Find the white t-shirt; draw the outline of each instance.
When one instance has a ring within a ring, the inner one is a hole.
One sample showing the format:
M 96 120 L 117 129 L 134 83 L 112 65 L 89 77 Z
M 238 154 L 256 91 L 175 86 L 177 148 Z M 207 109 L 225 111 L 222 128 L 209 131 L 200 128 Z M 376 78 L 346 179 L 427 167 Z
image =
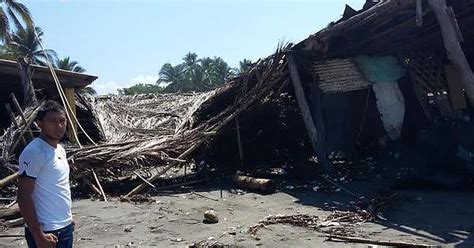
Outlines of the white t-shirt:
M 35 179 L 35 187 L 32 196 L 37 218 L 43 231 L 53 231 L 68 226 L 71 222 L 72 218 L 71 207 L 72 203 L 71 198 L 69 178 L 69 166 L 64 148 L 60 144 L 55 148 L 50 145 L 40 138 L 36 138 L 28 144 L 21 154 L 19 160 L 19 175 L 29 177 Z

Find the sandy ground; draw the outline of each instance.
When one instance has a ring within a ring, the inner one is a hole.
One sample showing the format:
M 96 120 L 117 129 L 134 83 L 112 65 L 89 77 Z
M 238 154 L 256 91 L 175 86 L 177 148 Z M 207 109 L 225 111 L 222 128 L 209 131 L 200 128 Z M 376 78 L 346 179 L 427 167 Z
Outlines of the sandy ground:
M 210 189 L 204 185 L 199 188 L 187 188 L 153 197 L 153 202 L 137 204 L 122 202 L 112 198 L 109 202 L 95 201 L 87 199 L 74 201 L 73 210 L 77 224 L 74 243 L 76 247 L 152 246 L 163 247 L 185 247 L 203 240 L 218 241 L 223 244 L 245 247 L 368 247 L 368 245 L 348 243 L 339 243 L 327 241 L 323 234 L 303 228 L 286 225 L 272 225 L 258 231 L 258 239 L 252 238 L 247 232 L 248 228 L 267 216 L 280 214 L 291 215 L 301 213 L 316 215 L 322 218 L 330 214 L 332 210 L 345 210 L 353 198 L 343 192 L 314 192 L 310 184 L 305 187 L 292 184 L 295 188 L 280 186 L 280 191 L 270 196 L 247 192 L 243 193 L 224 187 L 221 198 L 219 188 Z M 457 247 L 474 247 L 474 192 L 434 191 L 398 191 L 402 197 L 393 207 L 384 214 L 387 221 L 357 225 L 354 230 L 359 237 L 366 237 L 371 239 L 399 241 L 437 245 L 457 245 Z M 204 212 L 209 209 L 217 211 L 220 221 L 216 224 L 206 224 L 202 222 Z M 26 247 L 24 240 L 20 238 L 12 239 L 3 238 L 0 247 Z M 23 234 L 22 228 L 7 230 L 13 234 Z M 200 195 L 189 193 L 194 191 Z

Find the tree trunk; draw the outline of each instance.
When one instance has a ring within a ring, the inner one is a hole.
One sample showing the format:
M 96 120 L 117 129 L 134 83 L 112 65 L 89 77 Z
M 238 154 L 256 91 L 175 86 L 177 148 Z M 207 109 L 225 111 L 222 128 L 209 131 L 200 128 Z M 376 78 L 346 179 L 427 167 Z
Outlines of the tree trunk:
M 36 96 L 31 78 L 32 72 L 31 74 L 31 69 L 29 64 L 23 61 L 23 59 L 22 59 L 17 60 L 20 71 L 20 73 L 21 83 L 23 91 L 23 101 L 24 107 L 30 106 L 38 103 Z
M 451 19 L 448 13 L 448 8 L 445 0 L 429 0 L 429 4 L 431 8 L 436 16 L 440 25 L 441 30 L 448 59 L 456 68 L 460 72 L 462 81 L 466 94 L 471 106 L 474 106 L 474 76 L 469 64 L 461 47 L 459 39 L 460 34 L 456 34 L 456 30 L 459 30 L 455 21 Z

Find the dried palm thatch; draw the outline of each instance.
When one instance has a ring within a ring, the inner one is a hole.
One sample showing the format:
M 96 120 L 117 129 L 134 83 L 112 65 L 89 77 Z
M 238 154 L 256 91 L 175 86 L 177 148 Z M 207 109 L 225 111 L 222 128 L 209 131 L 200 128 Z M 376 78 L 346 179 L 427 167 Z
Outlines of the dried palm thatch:
M 194 93 L 162 94 L 158 95 L 152 94 L 144 94 L 128 96 L 116 96 L 104 97 L 97 99 L 94 106 L 108 142 L 118 142 L 128 140 L 137 140 L 153 136 L 173 135 L 177 133 L 183 128 L 198 106 L 214 94 L 214 91 L 204 93 Z
M 73 156 L 74 165 L 80 170 L 96 169 L 98 174 L 112 172 L 119 177 L 129 175 L 136 170 L 149 170 L 163 166 L 167 169 L 172 168 L 172 162 L 185 159 L 203 143 L 216 135 L 237 116 L 245 111 L 249 111 L 275 97 L 280 95 L 282 87 L 288 83 L 288 73 L 285 52 L 279 51 L 273 55 L 257 62 L 247 72 L 232 79 L 226 84 L 210 92 L 204 93 L 183 94 L 147 95 L 112 97 L 105 99 L 98 99 L 95 106 L 109 142 L 96 146 L 89 146 L 73 150 L 69 153 Z M 287 46 L 285 51 L 291 47 Z
M 17 169 L 16 163 L 15 152 L 20 147 L 25 144 L 21 143 L 25 133 L 30 131 L 29 129 L 31 124 L 33 123 L 33 119 L 41 103 L 35 106 L 31 106 L 24 110 L 24 114 L 26 119 L 26 124 L 20 116 L 16 116 L 16 122 L 19 126 L 17 128 L 12 121 L 11 125 L 4 132 L 2 136 L 0 136 L 0 167 L 13 171 Z

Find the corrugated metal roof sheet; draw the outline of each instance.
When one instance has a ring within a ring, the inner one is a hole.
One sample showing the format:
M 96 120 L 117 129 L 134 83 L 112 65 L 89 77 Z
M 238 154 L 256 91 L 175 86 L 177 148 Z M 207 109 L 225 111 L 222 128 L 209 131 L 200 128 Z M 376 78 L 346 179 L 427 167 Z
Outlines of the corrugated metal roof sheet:
M 314 72 L 319 79 L 319 86 L 322 92 L 325 93 L 348 92 L 362 89 L 367 88 L 370 84 L 363 76 L 359 71 L 354 62 L 350 59 L 332 59 L 323 61 L 319 62 L 316 62 L 314 66 Z

